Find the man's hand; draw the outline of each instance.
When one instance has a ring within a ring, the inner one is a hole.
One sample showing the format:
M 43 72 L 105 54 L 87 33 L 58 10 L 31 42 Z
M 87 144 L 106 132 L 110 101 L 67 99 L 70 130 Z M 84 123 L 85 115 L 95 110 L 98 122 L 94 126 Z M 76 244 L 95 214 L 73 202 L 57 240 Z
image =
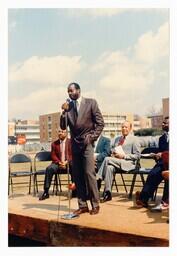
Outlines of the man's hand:
M 112 156 L 119 159 L 124 159 L 125 157 L 125 155 L 123 154 L 113 152 L 111 156 Z
M 162 157 L 162 153 L 158 153 L 154 155 L 154 157 L 157 161 L 158 160 Z
M 67 165 L 67 161 L 63 161 L 65 162 L 59 162 L 59 168 L 64 169 L 66 169 Z
M 69 104 L 70 103 L 67 102 L 63 103 L 61 107 L 64 111 L 68 111 L 69 109 Z

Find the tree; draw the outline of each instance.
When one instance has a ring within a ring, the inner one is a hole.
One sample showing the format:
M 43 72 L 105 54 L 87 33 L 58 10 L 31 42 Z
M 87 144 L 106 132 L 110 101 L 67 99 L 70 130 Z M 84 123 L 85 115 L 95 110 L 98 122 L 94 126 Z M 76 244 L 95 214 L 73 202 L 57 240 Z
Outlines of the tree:
M 160 135 L 162 134 L 162 130 L 161 129 L 149 128 L 143 128 L 145 129 L 140 129 L 134 132 L 134 135 L 137 136 L 153 136 Z

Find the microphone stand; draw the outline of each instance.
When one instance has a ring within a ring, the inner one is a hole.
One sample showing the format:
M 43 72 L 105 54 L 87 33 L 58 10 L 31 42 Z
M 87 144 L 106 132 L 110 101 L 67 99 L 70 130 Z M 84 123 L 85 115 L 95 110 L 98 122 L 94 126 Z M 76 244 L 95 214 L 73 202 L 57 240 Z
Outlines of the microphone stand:
M 67 170 L 68 186 L 68 209 L 69 213 L 62 215 L 61 218 L 64 219 L 69 220 L 74 219 L 79 217 L 79 215 L 74 213 L 71 213 L 71 195 L 70 180 L 69 166 L 69 162 L 68 159 L 65 160 L 67 160 Z M 68 134 L 67 120 L 67 116 L 65 112 L 65 123 L 67 134 Z M 66 159 L 67 157 L 68 158 L 67 156 L 69 155 L 67 153 L 66 155 Z M 66 152 L 68 152 L 68 148 L 67 148 Z M 68 145 L 66 146 L 68 147 Z

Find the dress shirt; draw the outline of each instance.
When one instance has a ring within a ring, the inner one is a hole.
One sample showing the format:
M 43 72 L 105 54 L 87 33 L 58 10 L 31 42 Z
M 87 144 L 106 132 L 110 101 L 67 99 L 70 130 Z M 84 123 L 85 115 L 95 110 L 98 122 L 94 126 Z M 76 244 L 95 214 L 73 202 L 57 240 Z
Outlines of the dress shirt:
M 62 140 L 60 142 L 61 158 L 61 162 L 64 162 L 66 160 L 65 153 L 66 139 Z

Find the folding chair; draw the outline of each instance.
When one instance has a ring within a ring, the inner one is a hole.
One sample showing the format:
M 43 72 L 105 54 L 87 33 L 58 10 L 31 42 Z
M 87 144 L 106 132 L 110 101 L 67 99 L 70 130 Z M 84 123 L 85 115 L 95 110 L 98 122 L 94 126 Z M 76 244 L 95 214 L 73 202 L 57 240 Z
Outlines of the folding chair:
M 41 181 L 37 181 L 39 180 L 37 179 L 38 175 L 45 175 L 46 169 L 49 163 L 49 161 L 52 161 L 51 156 L 51 152 L 49 151 L 43 151 L 36 153 L 36 154 L 34 158 L 34 194 L 38 193 L 38 183 L 40 182 L 41 184 Z M 56 194 L 57 194 L 59 190 L 58 188 L 58 184 L 60 188 L 60 192 L 62 191 L 61 186 L 61 182 L 60 177 L 58 172 L 54 177 L 53 190 L 53 194 L 56 186 Z M 44 167 L 44 164 L 43 163 L 46 162 Z M 41 166 L 42 163 L 42 168 Z
M 13 196 L 13 186 L 15 185 L 28 184 L 29 192 L 30 195 L 31 191 L 31 178 L 33 174 L 32 169 L 32 162 L 30 157 L 25 154 L 19 153 L 12 155 L 9 159 L 9 166 L 8 185 L 8 196 L 10 193 L 10 187 Z M 28 177 L 29 175 L 29 182 L 19 182 L 13 183 L 13 179 L 16 178 L 24 177 Z
M 158 152 L 158 148 L 150 147 L 146 147 L 148 148 L 144 148 L 141 153 L 141 157 L 136 163 L 135 169 L 132 170 L 128 172 L 124 172 L 120 169 L 117 168 L 115 173 L 114 176 L 112 186 L 115 185 L 116 187 L 117 193 L 118 191 L 118 185 L 116 181 L 116 174 L 120 174 L 122 179 L 123 185 L 127 195 L 128 191 L 127 193 L 127 186 L 125 182 L 124 175 L 128 175 L 132 174 L 133 176 L 130 186 L 130 190 L 128 196 L 130 198 L 132 198 L 132 196 L 136 181 L 137 182 L 141 182 L 142 184 L 141 188 L 143 185 L 144 187 L 145 181 L 144 175 L 148 175 L 150 172 L 152 168 L 153 167 L 149 167 L 147 168 L 141 167 L 141 159 L 153 159 L 153 156 L 149 154 L 152 153 L 156 153 Z M 155 201 L 157 193 L 157 190 L 156 190 L 153 195 L 152 200 Z M 139 175 L 140 177 L 140 181 L 137 181 L 137 176 Z
M 116 168 L 116 170 L 114 174 L 113 179 L 112 188 L 115 184 L 116 190 L 118 193 L 118 185 L 116 179 L 116 174 L 120 174 L 124 189 L 125 189 L 126 194 L 128 194 L 127 188 L 125 181 L 127 180 L 124 179 L 124 175 L 131 174 L 132 172 L 134 173 L 135 171 L 138 172 L 140 168 L 140 160 L 137 160 L 136 162 L 135 169 L 131 170 L 130 172 L 126 172 L 120 169 L 121 168 Z M 133 187 L 134 187 L 135 182 L 136 178 L 135 177 L 132 181 L 131 186 L 131 188 Z M 131 192 L 131 189 L 130 189 L 130 193 Z M 129 192 L 129 196 L 130 194 Z
M 139 168 L 136 168 L 136 169 L 129 172 L 129 174 L 133 174 L 133 177 L 131 185 L 129 194 L 129 198 L 132 198 L 133 191 L 135 186 L 137 175 L 140 175 L 141 180 L 142 184 L 143 187 L 145 183 L 144 175 L 148 175 L 150 172 L 152 168 L 153 167 L 149 167 L 147 168 L 141 167 L 141 159 L 149 159 L 153 159 L 153 155 L 152 157 L 151 153 L 156 153 L 158 152 L 158 148 L 150 147 L 146 147 L 148 148 L 144 148 L 141 152 L 141 158 L 139 161 Z M 152 199 L 155 200 L 157 191 L 156 190 Z

